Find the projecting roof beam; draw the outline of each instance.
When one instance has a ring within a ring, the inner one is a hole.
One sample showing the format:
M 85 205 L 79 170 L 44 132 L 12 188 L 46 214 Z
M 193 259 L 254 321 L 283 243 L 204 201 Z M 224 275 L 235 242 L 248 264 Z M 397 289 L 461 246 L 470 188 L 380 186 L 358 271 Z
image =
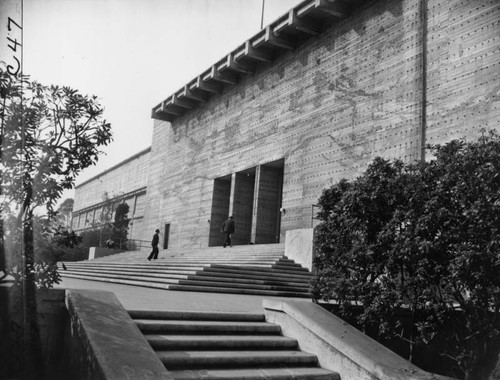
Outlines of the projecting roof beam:
M 266 52 L 261 49 L 257 49 L 253 47 L 249 39 L 245 43 L 244 51 L 244 55 L 237 58 L 236 59 L 242 58 L 245 57 L 252 58 L 252 59 L 264 62 L 271 62 L 273 58 L 272 55 Z
M 252 65 L 246 64 L 240 61 L 241 62 L 236 62 L 232 53 L 231 53 L 226 56 L 226 61 L 224 64 L 226 68 L 245 74 L 253 74 L 256 68 Z
M 233 85 L 237 83 L 237 75 L 227 72 L 222 72 L 222 73 L 218 71 L 215 65 L 213 65 L 210 72 L 208 76 L 209 79 L 212 79 L 216 81 L 228 84 Z
M 311 35 L 315 35 L 315 36 L 320 34 L 320 29 L 317 24 L 314 23 L 305 19 L 300 19 L 302 18 L 297 17 L 296 11 L 292 8 L 289 12 L 289 17 L 288 21 L 290 25 L 292 25 L 298 30 Z
M 194 108 L 195 105 L 191 102 L 189 100 L 181 99 L 175 94 L 172 96 L 171 103 L 172 105 L 181 108 L 186 109 L 190 109 Z
M 180 116 L 183 114 L 183 110 L 178 107 L 170 105 L 168 107 L 163 110 L 158 111 L 161 113 L 166 113 L 171 114 L 176 116 Z
M 272 30 L 270 25 L 268 25 L 265 29 L 265 41 L 270 44 L 277 47 L 290 50 L 294 49 L 294 44 L 290 41 L 280 38 L 277 37 Z
M 185 98 L 199 102 L 204 102 L 206 101 L 208 97 L 205 95 L 204 95 L 191 91 L 188 85 L 186 85 L 183 90 L 182 94 Z
M 340 19 L 348 17 L 349 11 L 349 6 L 345 2 L 337 0 L 314 0 L 318 8 L 324 12 L 329 14 Z
M 164 105 L 165 101 L 160 104 L 152 109 L 152 118 L 159 120 L 168 121 L 173 121 L 177 116 L 178 115 L 170 112 L 167 112 Z
M 193 85 L 188 87 L 192 90 L 197 89 L 207 92 L 208 93 L 210 93 L 217 94 L 221 92 L 221 87 L 218 85 L 213 84 L 204 82 L 201 77 L 202 76 L 198 76 L 196 80 L 193 84 Z
M 152 114 L 152 118 L 154 119 L 171 122 L 176 119 L 177 116 L 175 115 L 163 112 L 153 112 Z
M 168 98 L 161 103 L 161 108 L 157 111 L 161 113 L 161 112 L 170 114 L 178 116 L 182 115 L 184 113 L 184 109 L 178 106 L 173 104 L 173 100 L 174 96 L 170 96 L 172 97 Z

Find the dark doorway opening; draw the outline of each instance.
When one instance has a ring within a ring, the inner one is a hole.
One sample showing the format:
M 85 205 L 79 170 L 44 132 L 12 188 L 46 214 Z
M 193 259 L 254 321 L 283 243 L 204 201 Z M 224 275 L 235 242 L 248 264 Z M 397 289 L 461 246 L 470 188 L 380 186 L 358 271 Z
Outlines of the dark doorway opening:
M 255 224 L 253 240 L 255 244 L 262 244 L 279 243 L 280 239 L 282 195 L 284 166 L 284 160 L 282 159 L 261 166 L 258 181 L 256 185 L 256 201 Z
M 284 170 L 284 158 L 263 165 L 251 168 L 223 177 L 214 179 L 214 185 L 210 223 L 209 246 L 224 245 L 224 234 L 220 231 L 223 223 L 231 214 L 235 219 L 235 232 L 232 237 L 233 244 L 238 245 L 279 243 L 280 239 L 282 197 Z
M 214 185 L 211 214 L 210 225 L 209 246 L 214 246 L 223 245 L 224 241 L 224 235 L 221 231 L 222 223 L 228 218 L 229 214 L 231 187 L 231 176 L 229 175 L 214 180 Z
M 233 244 L 238 245 L 246 245 L 250 244 L 251 240 L 253 214 L 255 179 L 256 168 L 252 168 L 235 174 L 235 178 L 232 214 L 235 219 L 235 232 L 232 239 Z

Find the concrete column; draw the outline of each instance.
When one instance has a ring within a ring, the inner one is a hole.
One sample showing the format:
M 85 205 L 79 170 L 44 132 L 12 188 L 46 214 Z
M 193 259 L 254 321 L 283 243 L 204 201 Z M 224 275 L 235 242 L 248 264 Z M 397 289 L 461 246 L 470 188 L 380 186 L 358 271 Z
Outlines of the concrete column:
M 260 178 L 261 170 L 261 166 L 257 166 L 256 168 L 255 175 L 254 195 L 253 206 L 252 219 L 251 232 L 251 242 L 254 243 L 256 242 L 257 224 L 257 215 L 258 205 L 259 193 L 260 193 L 259 189 L 261 180 Z
M 231 178 L 230 196 L 229 201 L 229 205 L 228 216 L 232 215 L 234 212 L 234 203 L 236 187 L 236 173 L 232 173 Z

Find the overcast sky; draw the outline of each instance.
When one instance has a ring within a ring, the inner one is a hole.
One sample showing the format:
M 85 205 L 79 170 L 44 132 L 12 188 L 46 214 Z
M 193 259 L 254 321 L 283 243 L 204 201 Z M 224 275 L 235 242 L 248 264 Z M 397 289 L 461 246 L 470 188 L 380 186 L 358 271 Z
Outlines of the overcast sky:
M 101 157 L 97 165 L 84 171 L 77 180 L 77 185 L 151 145 L 153 121 L 151 117 L 151 108 L 179 89 L 260 30 L 263 0 L 24 0 L 24 73 L 44 84 L 66 85 L 78 89 L 83 93 L 97 95 L 105 109 L 105 117 L 112 125 L 114 141 L 103 149 L 107 153 Z M 264 27 L 296 5 L 301 0 L 264 0 Z M 61 200 L 74 196 L 74 192 L 66 192 Z

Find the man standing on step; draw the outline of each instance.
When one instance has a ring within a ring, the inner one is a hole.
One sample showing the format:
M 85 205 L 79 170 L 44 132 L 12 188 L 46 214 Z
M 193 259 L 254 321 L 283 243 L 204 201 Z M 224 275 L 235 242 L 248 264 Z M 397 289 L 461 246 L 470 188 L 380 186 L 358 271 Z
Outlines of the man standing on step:
M 235 217 L 231 216 L 223 223 L 222 229 L 222 233 L 223 231 L 225 235 L 225 241 L 223 246 L 225 249 L 227 244 L 231 247 L 232 247 L 231 236 L 234 232 L 235 230 L 235 225 L 234 218 Z
M 149 262 L 152 259 L 156 260 L 158 258 L 159 248 L 158 250 L 159 238 L 159 229 L 156 229 L 151 243 L 152 247 L 152 251 L 148 257 Z

